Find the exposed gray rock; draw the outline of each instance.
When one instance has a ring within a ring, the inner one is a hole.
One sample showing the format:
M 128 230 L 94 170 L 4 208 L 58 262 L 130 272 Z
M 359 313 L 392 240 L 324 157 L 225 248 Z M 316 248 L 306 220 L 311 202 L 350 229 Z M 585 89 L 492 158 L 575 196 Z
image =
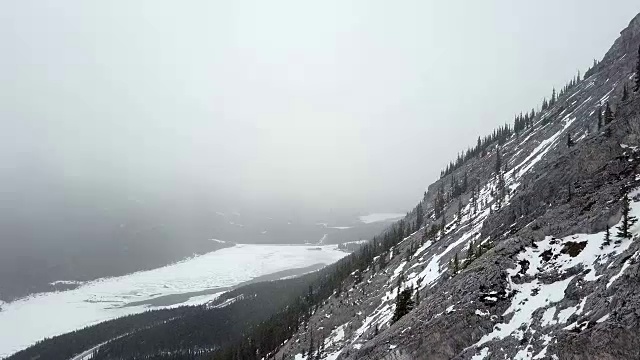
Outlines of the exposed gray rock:
M 450 202 L 446 210 L 448 229 L 446 235 L 421 247 L 424 228 L 409 236 L 394 249 L 383 271 L 373 265 L 362 274 L 363 281 L 355 284 L 355 276 L 344 285 L 345 291 L 326 300 L 304 327 L 275 356 L 300 354 L 309 347 L 311 328 L 315 339 L 326 339 L 325 357 L 345 359 L 469 359 L 473 357 L 491 359 L 640 359 L 640 240 L 616 241 L 612 227 L 612 245 L 602 247 L 602 234 L 592 235 L 620 222 L 620 199 L 623 189 L 637 189 L 640 185 L 640 94 L 633 94 L 625 103 L 620 100 L 622 85 L 629 84 L 640 43 L 640 18 L 639 14 L 621 34 L 592 74 L 536 118 L 536 125 L 511 139 L 499 149 L 509 169 L 506 181 L 510 189 L 502 205 L 498 206 L 493 191 L 496 185 L 494 170 L 495 146 L 484 156 L 471 159 L 451 175 L 461 179 L 464 173 L 481 187 L 486 204 L 475 216 L 466 208 L 466 214 L 459 222 L 455 221 L 458 199 Z M 421 304 L 397 322 L 391 323 L 399 273 L 406 277 L 403 287 L 417 286 Z M 491 248 L 472 261 L 458 274 L 453 274 L 446 266 L 456 253 L 464 259 L 470 239 Z M 430 185 L 424 203 L 427 225 L 441 221 L 432 217 L 435 191 L 451 181 L 448 176 Z M 615 106 L 616 120 L 597 132 L 597 107 L 606 99 Z M 574 147 L 567 148 L 565 140 L 567 132 L 577 141 Z M 460 198 L 466 207 L 470 198 L 468 192 Z M 413 247 L 414 252 L 408 262 L 405 254 Z M 415 221 L 415 214 L 409 214 L 406 221 Z M 637 197 L 633 207 L 640 209 Z

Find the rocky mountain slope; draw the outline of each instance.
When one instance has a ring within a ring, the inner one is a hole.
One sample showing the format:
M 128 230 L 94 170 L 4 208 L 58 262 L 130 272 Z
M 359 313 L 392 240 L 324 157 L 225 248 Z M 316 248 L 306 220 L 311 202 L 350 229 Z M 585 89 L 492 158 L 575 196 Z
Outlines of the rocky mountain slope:
M 530 120 L 528 126 L 501 142 L 496 142 L 430 186 L 419 206 L 402 223 L 420 225 L 411 234 L 377 257 L 366 270 L 353 272 L 334 295 L 324 300 L 300 329 L 271 355 L 273 359 L 640 359 L 640 239 L 640 223 L 631 227 L 632 238 L 616 237 L 617 228 L 622 222 L 623 196 L 629 194 L 631 215 L 640 215 L 640 93 L 630 93 L 623 99 L 624 87 L 632 88 L 640 43 L 640 15 L 636 16 L 597 65 Z M 607 102 L 613 110 L 612 118 L 605 113 L 602 126 L 598 126 L 600 110 Z M 406 315 L 397 320 L 397 307 L 409 304 Z M 466 184 L 462 192 L 455 188 L 463 177 Z M 608 227 L 612 236 L 609 244 L 604 240 Z M 444 209 L 437 203 L 444 199 Z
M 442 172 L 442 177 L 430 186 L 413 211 L 339 262 L 303 277 L 249 285 L 221 295 L 219 299 L 205 306 L 153 311 L 111 321 L 45 340 L 8 358 L 13 359 L 69 359 L 86 353 L 86 359 L 216 359 L 225 360 L 250 359 L 599 359 L 640 359 L 640 295 L 639 291 L 640 225 L 629 220 L 640 215 L 640 92 L 631 91 L 640 80 L 640 14 L 634 18 L 600 62 L 543 102 L 540 109 L 517 116 L 513 126 L 504 125 L 463 154 Z

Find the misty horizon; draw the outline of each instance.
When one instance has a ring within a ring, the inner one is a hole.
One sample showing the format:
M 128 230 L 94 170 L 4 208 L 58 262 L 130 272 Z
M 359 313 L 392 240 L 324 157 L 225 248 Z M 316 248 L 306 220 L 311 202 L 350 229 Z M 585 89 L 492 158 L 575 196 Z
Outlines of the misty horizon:
M 0 154 L 5 195 L 17 201 L 52 190 L 63 195 L 80 192 L 135 199 L 212 199 L 222 211 L 246 208 L 273 208 L 279 204 L 291 209 L 351 209 L 355 212 L 409 210 L 446 164 L 480 136 L 511 120 L 514 114 L 538 106 L 543 97 L 591 64 L 584 60 L 599 57 L 638 7 L 631 1 L 620 2 L 605 22 L 596 6 L 574 1 L 554 6 L 557 10 L 548 14 L 543 3 L 516 6 L 504 1 L 463 6 L 418 1 L 393 7 L 370 2 L 307 4 L 293 2 L 224 4 L 200 2 L 187 7 L 169 2 L 147 2 L 125 3 L 93 4 L 20 1 L 4 4 L 1 38 L 6 47 L 0 65 L 3 82 L 0 110 L 4 123 Z
M 638 359 L 637 283 L 640 222 L 640 4 L 630 0 L 607 3 L 591 0 L 520 2 L 492 0 L 482 2 L 357 0 L 348 2 L 156 0 L 92 2 L 79 0 L 23 0 L 0 3 L 0 251 L 0 358 L 8 360 L 165 359 L 352 359 L 627 358 Z

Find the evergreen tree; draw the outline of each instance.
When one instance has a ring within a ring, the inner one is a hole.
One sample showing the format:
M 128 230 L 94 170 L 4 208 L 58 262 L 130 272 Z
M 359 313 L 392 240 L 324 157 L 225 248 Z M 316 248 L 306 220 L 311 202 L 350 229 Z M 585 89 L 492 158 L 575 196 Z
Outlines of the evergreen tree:
M 471 214 L 475 214 L 477 210 L 477 198 L 476 191 L 475 187 L 472 187 L 471 193 L 470 204 L 470 212 Z
M 476 252 L 475 248 L 475 244 L 473 240 L 472 239 L 469 243 L 469 246 L 467 250 L 466 263 L 468 264 L 472 262 L 474 258 Z
M 625 192 L 622 199 L 622 209 L 621 207 L 622 215 L 622 223 L 617 228 L 618 230 L 617 237 L 623 239 L 627 238 L 628 239 L 632 238 L 632 233 L 631 235 L 630 228 L 639 220 L 634 216 L 630 214 L 630 201 L 627 193 Z
M 628 92 L 627 86 L 626 83 L 623 87 L 623 92 L 621 100 L 624 101 L 626 101 L 627 100 L 629 95 Z
M 635 74 L 635 83 L 634 92 L 636 92 L 640 91 L 640 47 L 639 45 L 638 53 L 638 57 L 636 65 Z
M 444 209 L 445 202 L 444 200 L 444 196 L 443 192 L 442 183 L 440 187 L 439 187 L 434 200 L 434 215 L 436 219 L 440 217 L 441 216 Z
M 424 216 L 422 204 L 423 203 L 419 203 L 416 209 L 416 228 L 419 229 L 422 225 L 423 220 Z
M 483 250 L 484 248 L 482 244 L 477 244 L 475 254 L 475 258 L 479 258 L 483 253 Z
M 555 88 L 553 88 L 552 93 L 551 99 L 549 105 L 552 106 L 555 104 L 556 100 L 556 92 Z
M 313 331 L 310 327 L 309 333 L 310 332 L 309 342 L 308 355 L 308 359 L 313 359 L 314 348 Z
M 419 293 L 422 280 L 423 279 L 419 277 L 416 282 L 416 287 L 415 304 L 417 306 L 419 306 L 420 302 L 420 295 Z
M 460 269 L 460 265 L 458 257 L 458 253 L 456 252 L 454 256 L 454 271 L 456 274 L 458 273 Z
M 413 284 L 409 289 L 405 289 L 406 293 L 406 305 L 407 313 L 413 310 L 415 306 L 415 302 L 413 300 Z
M 453 259 L 450 262 L 450 267 L 453 275 L 455 275 L 459 272 L 460 266 L 457 251 L 454 255 Z
M 605 247 L 605 246 L 609 246 L 611 244 L 610 239 L 610 227 L 607 223 L 606 231 L 605 232 L 604 239 L 602 244 L 601 249 Z
M 458 224 L 459 225 L 461 221 L 462 217 L 462 211 L 463 207 L 461 199 L 458 203 L 457 214 L 457 218 L 456 220 Z
M 462 189 L 462 192 L 466 192 L 468 187 L 468 176 L 466 171 L 464 174 Z
M 321 360 L 323 355 L 324 349 L 324 340 L 322 339 L 320 339 L 318 343 L 316 356 L 316 360 Z
M 445 215 L 443 214 L 440 227 L 441 231 L 441 237 L 444 237 L 446 233 L 446 222 Z
M 498 174 L 496 204 L 498 210 L 506 196 L 506 188 L 505 184 L 504 173 L 500 172 Z
M 598 118 L 597 129 L 599 130 L 601 129 L 603 125 L 602 112 L 602 108 L 601 105 L 598 109 Z
M 399 277 L 398 275 L 397 286 L 398 290 L 398 294 L 400 294 L 400 290 L 402 287 L 404 280 L 404 274 L 402 273 L 400 273 Z
M 379 269 L 382 270 L 386 267 L 386 253 L 384 253 L 380 255 L 379 260 Z
M 567 133 L 567 147 L 569 148 L 573 146 L 574 144 L 574 142 L 571 137 L 570 133 Z
M 604 124 L 607 125 L 613 121 L 614 119 L 614 115 L 612 110 L 608 101 L 607 101 L 605 105 L 604 116 Z
M 394 323 L 410 312 L 414 308 L 413 293 L 413 288 L 408 288 L 398 293 L 396 300 L 396 306 L 392 320 Z
M 495 170 L 496 174 L 500 173 L 502 166 L 502 162 L 499 148 L 496 148 L 496 155 Z

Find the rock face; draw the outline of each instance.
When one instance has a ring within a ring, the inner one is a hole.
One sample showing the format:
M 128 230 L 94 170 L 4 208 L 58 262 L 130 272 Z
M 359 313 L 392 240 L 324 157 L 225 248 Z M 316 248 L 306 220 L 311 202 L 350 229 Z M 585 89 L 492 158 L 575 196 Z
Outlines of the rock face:
M 311 338 L 323 339 L 321 359 L 640 359 L 640 223 L 631 226 L 632 238 L 618 239 L 616 227 L 621 221 L 621 199 L 624 192 L 631 194 L 631 214 L 640 215 L 640 94 L 631 93 L 627 100 L 622 100 L 623 85 L 633 88 L 633 73 L 640 44 L 640 14 L 633 19 L 601 61 L 582 81 L 565 93 L 550 107 L 536 115 L 533 126 L 513 136 L 502 145 L 494 144 L 485 155 L 472 158 L 451 174 L 430 185 L 422 205 L 426 214 L 423 227 L 406 238 L 385 256 L 386 267 L 381 270 L 379 258 L 363 274 L 355 274 L 342 287 L 347 290 L 325 300 L 306 325 L 281 348 L 275 358 L 307 359 Z M 471 190 L 448 201 L 445 212 L 446 232 L 431 238 L 424 236 L 425 231 L 443 220 L 434 216 L 433 201 L 439 188 L 449 189 L 452 176 L 461 180 L 466 175 L 473 187 L 477 186 L 478 208 L 471 204 Z M 391 322 L 398 292 L 410 288 L 416 298 L 416 307 L 398 321 Z M 598 110 L 607 100 L 615 110 L 615 120 L 598 130 Z M 456 274 L 447 266 L 457 254 L 461 269 Z M 498 151 L 506 167 L 497 174 L 495 165 Z M 467 257 L 471 242 L 485 250 Z M 606 227 L 611 227 L 611 244 L 604 243 Z M 576 144 L 567 147 L 568 133 Z M 414 211 L 404 221 L 416 221 Z M 501 194 L 501 175 L 506 190 Z

